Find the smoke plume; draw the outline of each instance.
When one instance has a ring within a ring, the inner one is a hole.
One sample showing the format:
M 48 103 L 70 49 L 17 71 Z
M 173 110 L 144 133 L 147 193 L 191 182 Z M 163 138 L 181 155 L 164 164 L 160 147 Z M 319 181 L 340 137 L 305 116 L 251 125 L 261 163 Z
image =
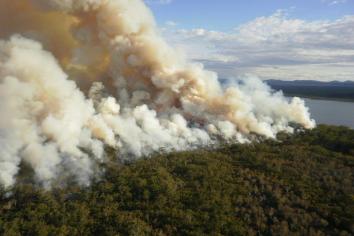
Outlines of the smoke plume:
M 115 149 L 119 158 L 129 160 L 161 150 L 167 151 L 182 150 L 211 144 L 220 139 L 237 142 L 249 142 L 260 136 L 274 139 L 279 131 L 294 132 L 289 124 L 295 123 L 309 129 L 315 126 L 303 101 L 295 97 L 289 102 L 279 93 L 275 93 L 258 79 L 247 78 L 233 86 L 222 88 L 215 73 L 205 70 L 202 65 L 188 62 L 161 38 L 151 13 L 141 0 L 0 0 L 0 183 L 6 190 L 15 184 L 17 175 L 23 165 L 31 167 L 38 183 L 47 188 L 54 183 L 73 177 L 77 183 L 85 185 L 99 172 L 97 164 L 106 161 L 104 148 L 109 146 Z

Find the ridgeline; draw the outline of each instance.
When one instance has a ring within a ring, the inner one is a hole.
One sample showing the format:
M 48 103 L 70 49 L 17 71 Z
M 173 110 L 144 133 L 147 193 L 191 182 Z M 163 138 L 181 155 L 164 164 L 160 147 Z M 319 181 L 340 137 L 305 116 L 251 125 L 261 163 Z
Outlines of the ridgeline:
M 354 101 L 354 81 L 346 81 L 342 82 L 338 81 L 324 82 L 308 80 L 285 81 L 277 80 L 267 80 L 266 83 L 270 86 L 277 91 L 281 90 L 287 96 L 297 96 L 310 98 L 325 99 L 333 100 Z
M 235 144 L 222 146 L 215 150 L 200 150 L 177 153 L 161 154 L 128 164 L 111 163 L 105 166 L 106 172 L 102 178 L 86 188 L 75 186 L 49 191 L 45 191 L 24 181 L 13 189 L 12 195 L 0 193 L 0 235 L 235 235 L 354 235 L 354 131 L 344 127 L 320 126 L 318 128 L 291 136 L 284 134 L 279 135 L 279 141 L 268 141 L 244 145 Z

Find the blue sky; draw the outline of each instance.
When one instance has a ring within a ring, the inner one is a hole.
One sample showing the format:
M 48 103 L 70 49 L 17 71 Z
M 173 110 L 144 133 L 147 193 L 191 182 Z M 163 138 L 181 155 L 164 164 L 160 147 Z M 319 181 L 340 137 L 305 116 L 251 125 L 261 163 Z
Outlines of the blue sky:
M 246 1 L 228 0 L 145 0 L 148 4 L 156 18 L 159 27 L 164 37 L 172 46 L 185 53 L 186 57 L 192 61 L 204 64 L 206 68 L 217 72 L 220 77 L 234 78 L 252 75 L 262 79 L 303 80 L 341 81 L 350 80 L 354 81 L 354 0 L 250 0 Z
M 211 30 L 229 30 L 239 25 L 249 21 L 257 17 L 270 15 L 279 9 L 288 10 L 293 17 L 300 18 L 306 20 L 316 20 L 323 19 L 332 20 L 340 17 L 344 15 L 349 15 L 354 14 L 354 0 L 339 0 L 335 1 L 327 0 L 241 0 L 174 0 L 170 1 L 150 0 L 149 4 L 159 24 L 163 24 L 168 21 L 178 22 L 181 27 L 188 29 L 201 27 Z

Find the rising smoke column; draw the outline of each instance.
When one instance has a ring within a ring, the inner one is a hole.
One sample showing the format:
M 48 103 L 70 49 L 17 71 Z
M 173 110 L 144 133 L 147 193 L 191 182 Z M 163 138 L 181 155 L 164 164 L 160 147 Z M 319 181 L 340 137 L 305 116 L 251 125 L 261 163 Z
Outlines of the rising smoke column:
M 295 98 L 289 102 L 279 93 L 274 93 L 257 78 L 245 78 L 242 83 L 222 89 L 215 73 L 205 70 L 201 64 L 190 63 L 165 43 L 158 33 L 152 14 L 141 0 L 0 0 L 0 185 L 7 189 L 14 185 L 21 163 L 32 167 L 37 182 L 48 188 L 54 183 L 60 183 L 73 175 L 79 184 L 89 184 L 91 178 L 98 174 L 97 163 L 105 162 L 104 147 L 109 146 L 116 149 L 120 158 L 129 160 L 157 151 L 183 150 L 210 144 L 219 139 L 241 142 L 253 141 L 258 135 L 273 139 L 279 131 L 294 132 L 288 123 L 296 123 L 311 129 L 315 124 L 302 100 Z

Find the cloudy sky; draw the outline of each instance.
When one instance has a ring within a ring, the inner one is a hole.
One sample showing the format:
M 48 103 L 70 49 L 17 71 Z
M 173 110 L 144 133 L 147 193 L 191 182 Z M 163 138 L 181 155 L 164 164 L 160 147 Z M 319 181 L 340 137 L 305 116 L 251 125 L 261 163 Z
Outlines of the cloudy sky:
M 251 0 L 247 1 L 235 0 L 146 0 L 156 17 L 162 33 L 171 44 L 182 51 L 191 59 L 203 63 L 207 68 L 218 72 L 221 78 L 240 77 L 244 75 L 255 75 L 263 79 L 295 80 L 299 79 L 328 81 L 337 80 L 354 80 L 354 0 Z

